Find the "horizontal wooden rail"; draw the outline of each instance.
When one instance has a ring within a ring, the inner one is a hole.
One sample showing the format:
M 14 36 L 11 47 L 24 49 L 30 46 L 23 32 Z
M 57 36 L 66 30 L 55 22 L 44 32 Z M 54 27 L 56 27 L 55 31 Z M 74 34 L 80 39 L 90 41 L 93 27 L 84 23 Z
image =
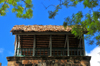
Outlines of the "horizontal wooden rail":
M 52 56 L 67 56 L 67 48 L 52 48 Z M 19 52 L 18 55 L 15 56 L 32 56 L 33 54 L 33 48 L 18 48 L 16 49 L 20 51 Z M 50 48 L 36 48 L 35 51 L 35 56 L 50 56 Z M 84 54 L 84 49 L 82 48 L 69 48 L 69 56 L 83 56 Z

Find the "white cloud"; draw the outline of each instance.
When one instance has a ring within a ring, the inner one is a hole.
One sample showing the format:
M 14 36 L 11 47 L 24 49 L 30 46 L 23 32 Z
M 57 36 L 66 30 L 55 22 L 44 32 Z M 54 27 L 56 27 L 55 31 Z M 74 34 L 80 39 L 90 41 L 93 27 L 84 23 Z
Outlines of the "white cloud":
M 89 53 L 86 52 L 86 55 L 91 56 L 91 58 L 90 62 L 91 66 L 100 66 L 100 47 L 97 47 L 95 48 Z
M 4 49 L 2 48 L 0 48 L 0 53 L 3 53 Z

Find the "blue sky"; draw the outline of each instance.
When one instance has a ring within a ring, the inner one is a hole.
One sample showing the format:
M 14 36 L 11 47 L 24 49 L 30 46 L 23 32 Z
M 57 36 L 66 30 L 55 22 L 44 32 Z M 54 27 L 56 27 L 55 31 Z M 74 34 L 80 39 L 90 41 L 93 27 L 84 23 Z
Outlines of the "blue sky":
M 1 34 L 0 39 L 0 61 L 2 64 L 2 66 L 7 66 L 7 61 L 6 57 L 9 56 L 13 56 L 14 54 L 14 44 L 15 36 L 10 33 L 10 31 L 14 25 L 37 25 L 35 24 L 40 25 L 63 25 L 64 19 L 65 18 L 68 16 L 70 16 L 74 13 L 77 13 L 79 11 L 83 11 L 83 14 L 85 14 L 90 10 L 87 8 L 84 9 L 84 5 L 83 7 L 82 3 L 77 5 L 77 7 L 73 7 L 67 8 L 63 6 L 62 7 L 61 11 L 60 9 L 58 13 L 58 15 L 54 18 L 56 19 L 49 19 L 48 17 L 49 13 L 48 15 L 48 10 L 54 10 L 54 7 L 52 6 L 47 9 L 45 9 L 43 5 L 40 3 L 44 3 L 45 6 L 47 6 L 51 4 L 57 5 L 59 2 L 58 0 L 34 0 L 33 2 L 34 6 L 33 13 L 33 18 L 29 19 L 25 19 L 19 18 L 16 17 L 15 13 L 12 13 L 11 10 L 12 7 L 11 6 L 8 10 L 10 11 L 8 12 L 7 12 L 6 16 L 0 16 L 0 36 Z M 88 40 L 87 43 L 85 40 L 85 46 L 86 54 L 92 56 L 91 54 L 94 52 L 91 52 L 99 46 L 94 45 L 96 44 L 91 45 L 87 44 Z

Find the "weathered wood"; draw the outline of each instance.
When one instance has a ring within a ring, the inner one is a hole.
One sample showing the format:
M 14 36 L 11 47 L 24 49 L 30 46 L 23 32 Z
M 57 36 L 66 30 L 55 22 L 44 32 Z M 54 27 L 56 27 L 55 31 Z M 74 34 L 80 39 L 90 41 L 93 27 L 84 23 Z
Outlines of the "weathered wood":
M 52 56 L 52 35 L 50 35 L 50 56 Z
M 20 35 L 18 35 L 18 48 L 20 48 Z M 19 55 L 19 49 L 17 52 L 17 55 Z
M 68 35 L 66 35 L 67 39 L 67 56 L 69 56 L 69 39 Z
M 70 32 L 24 32 L 20 33 L 16 32 L 13 32 L 13 35 L 62 35 L 67 34 L 68 35 L 72 33 Z
M 21 35 L 20 38 L 20 43 L 22 48 L 28 48 L 28 47 L 33 48 L 33 42 L 34 36 L 32 35 Z M 26 47 L 26 45 L 27 45 L 27 46 Z M 30 46 L 31 44 L 31 47 Z
M 49 45 L 50 35 L 36 35 L 36 41 L 37 39 L 36 43 L 36 47 L 39 48 L 45 48 L 49 47 Z
M 84 50 L 84 57 L 86 54 L 85 53 L 85 49 L 84 38 L 84 34 L 83 36 L 82 43 Z
M 15 46 L 15 52 L 14 56 L 18 55 L 17 54 L 17 37 L 19 36 L 15 35 L 16 36 L 15 41 L 16 41 Z
M 64 48 L 66 47 L 67 38 L 66 36 Z
M 36 42 L 36 36 L 34 34 L 34 41 L 33 45 L 34 43 L 33 48 L 33 56 L 35 56 L 35 52 Z

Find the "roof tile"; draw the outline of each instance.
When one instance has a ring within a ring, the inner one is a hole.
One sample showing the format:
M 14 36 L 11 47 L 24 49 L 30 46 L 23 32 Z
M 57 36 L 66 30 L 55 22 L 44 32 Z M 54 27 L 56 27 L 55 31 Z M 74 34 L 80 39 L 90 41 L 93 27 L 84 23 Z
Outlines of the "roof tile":
M 65 30 L 63 26 L 51 25 L 16 25 L 12 28 L 11 32 L 18 31 L 31 32 L 33 31 L 38 32 L 44 32 L 49 31 L 58 32 L 65 31 L 63 32 L 68 32 L 72 30 L 72 28 L 67 26 L 67 28 Z

